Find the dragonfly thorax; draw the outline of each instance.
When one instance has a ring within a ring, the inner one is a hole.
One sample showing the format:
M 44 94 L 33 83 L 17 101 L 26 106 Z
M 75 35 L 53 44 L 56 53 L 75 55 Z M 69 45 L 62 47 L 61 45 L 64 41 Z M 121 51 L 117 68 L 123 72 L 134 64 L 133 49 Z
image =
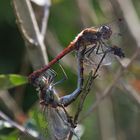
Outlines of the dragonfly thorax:
M 106 25 L 104 25 L 100 27 L 98 32 L 100 33 L 101 37 L 101 38 L 105 39 L 109 39 L 112 34 L 112 31 L 110 27 Z

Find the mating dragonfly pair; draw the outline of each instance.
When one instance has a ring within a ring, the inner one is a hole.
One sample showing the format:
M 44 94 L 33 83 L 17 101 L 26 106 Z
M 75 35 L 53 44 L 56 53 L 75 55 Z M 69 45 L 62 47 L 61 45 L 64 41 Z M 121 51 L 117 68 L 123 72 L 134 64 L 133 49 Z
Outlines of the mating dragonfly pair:
M 47 65 L 40 69 L 35 71 L 31 74 L 29 76 L 29 82 L 38 89 L 39 89 L 40 95 L 40 101 L 41 105 L 45 106 L 49 112 L 49 118 L 51 115 L 51 127 L 53 132 L 54 130 L 54 134 L 57 139 L 65 139 L 70 131 L 73 131 L 74 126 L 71 119 L 67 119 L 70 117 L 67 117 L 67 113 L 64 108 L 64 106 L 66 106 L 73 102 L 79 96 L 82 91 L 83 84 L 84 80 L 83 76 L 84 68 L 84 64 L 91 66 L 89 67 L 94 67 L 95 71 L 94 73 L 94 77 L 98 76 L 97 75 L 97 71 L 101 65 L 111 64 L 112 57 L 117 56 L 121 58 L 124 57 L 124 53 L 123 53 L 122 49 L 114 45 L 112 46 L 108 45 L 107 41 L 109 40 L 112 34 L 112 30 L 109 26 L 105 25 L 104 25 L 98 28 L 87 28 L 80 32 L 75 39 L 71 42 L 67 48 L 66 48 Z M 55 72 L 50 68 L 56 63 L 63 57 L 74 50 L 75 50 L 77 54 L 78 74 L 77 88 L 71 94 L 58 98 L 58 96 L 54 88 L 55 85 L 61 81 L 55 83 L 54 80 L 56 76 Z M 57 120 L 60 124 L 56 123 Z M 59 110 L 61 107 L 61 111 Z M 58 116 L 57 118 L 56 120 L 56 116 Z M 63 134 L 59 133 L 62 132 Z

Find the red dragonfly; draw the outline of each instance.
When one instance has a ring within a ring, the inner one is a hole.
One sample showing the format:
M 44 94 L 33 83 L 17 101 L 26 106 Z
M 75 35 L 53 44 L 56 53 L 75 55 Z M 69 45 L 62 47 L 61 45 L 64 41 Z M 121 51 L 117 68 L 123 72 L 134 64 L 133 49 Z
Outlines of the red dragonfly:
M 36 86 L 35 83 L 36 78 L 37 78 L 43 73 L 49 69 L 57 62 L 63 57 L 69 53 L 75 50 L 77 52 L 78 68 L 78 78 L 77 87 L 75 91 L 69 95 L 68 95 L 61 97 L 61 103 L 66 106 L 76 99 L 78 97 L 82 90 L 83 82 L 83 64 L 84 62 L 88 62 L 90 65 L 94 64 L 96 60 L 95 58 L 101 58 L 101 61 L 104 63 L 106 59 L 103 59 L 106 55 L 110 57 L 110 55 L 116 55 L 119 57 L 124 57 L 124 53 L 123 53 L 122 49 L 114 45 L 115 46 L 110 46 L 105 42 L 109 40 L 112 34 L 112 28 L 106 25 L 102 25 L 104 26 L 97 28 L 90 27 L 92 28 L 87 28 L 80 32 L 74 40 L 69 44 L 67 48 L 66 48 L 51 61 L 50 60 L 49 64 L 40 69 L 35 71 L 31 74 L 29 76 L 29 81 L 32 85 Z M 97 68 L 99 62 L 101 65 L 100 60 L 97 64 Z

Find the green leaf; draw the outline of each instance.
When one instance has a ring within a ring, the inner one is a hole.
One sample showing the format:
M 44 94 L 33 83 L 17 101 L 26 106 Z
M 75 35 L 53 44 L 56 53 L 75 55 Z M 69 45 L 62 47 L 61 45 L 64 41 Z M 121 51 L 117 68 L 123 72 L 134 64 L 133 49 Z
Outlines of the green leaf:
M 0 89 L 3 89 L 1 90 L 6 89 L 13 88 L 14 87 L 28 83 L 28 81 L 27 77 L 15 74 L 6 74 L 8 75 L 1 74 L 0 77 Z

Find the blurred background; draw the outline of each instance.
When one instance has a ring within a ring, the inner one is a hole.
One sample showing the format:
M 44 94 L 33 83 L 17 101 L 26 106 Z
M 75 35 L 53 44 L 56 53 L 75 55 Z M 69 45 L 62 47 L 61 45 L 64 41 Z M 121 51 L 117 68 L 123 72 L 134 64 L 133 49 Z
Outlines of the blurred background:
M 139 50 L 140 44 L 138 40 L 140 33 L 140 26 L 135 26 L 137 21 L 139 22 L 140 10 L 140 0 L 127 0 L 121 3 L 119 0 L 52 0 L 51 4 L 47 30 L 45 40 L 46 48 L 49 59 L 49 61 L 53 58 L 71 42 L 80 31 L 87 27 L 95 26 L 97 27 L 108 23 L 112 28 L 113 34 L 111 39 L 112 43 L 120 47 L 124 50 L 126 58 L 122 60 L 114 59 L 112 65 L 100 68 L 99 77 L 94 82 L 91 91 L 87 97 L 79 120 L 82 127 L 80 131 L 84 131 L 81 137 L 81 140 L 94 140 L 92 139 L 101 140 L 140 140 L 140 113 L 139 109 L 140 105 L 140 61 Z M 10 0 L 1 0 L 0 9 L 0 74 L 17 74 L 27 76 L 33 71 L 25 43 L 17 26 L 14 11 Z M 2 85 L 2 80 L 0 80 L 0 110 L 3 112 L 13 120 L 23 126 L 31 125 L 31 127 L 34 127 L 39 131 L 46 133 L 46 127 L 42 118 L 42 113 L 40 110 L 38 96 L 34 88 L 28 84 L 10 88 L 8 87 L 3 90 Z M 63 83 L 58 85 L 56 88 L 59 94 L 63 95 L 71 93 L 76 87 L 77 83 L 76 70 L 76 57 L 74 53 L 72 53 L 62 59 L 60 63 L 63 65 L 69 79 Z M 14 140 L 22 137 L 22 134 L 16 129 L 7 124 L 4 121 L 0 120 L 0 140 Z M 42 7 L 33 3 L 33 7 L 37 16 L 38 22 L 42 12 L 38 12 Z M 72 115 L 76 109 L 77 102 L 75 102 L 68 108 Z M 60 69 L 57 64 L 53 68 L 59 73 L 58 78 L 59 80 L 62 76 L 61 69 Z M 121 24 L 118 21 L 121 17 L 123 20 Z M 125 9 L 130 9 L 128 13 Z M 86 76 L 88 74 L 88 70 L 85 73 Z M 40 56 L 36 56 L 37 59 Z

